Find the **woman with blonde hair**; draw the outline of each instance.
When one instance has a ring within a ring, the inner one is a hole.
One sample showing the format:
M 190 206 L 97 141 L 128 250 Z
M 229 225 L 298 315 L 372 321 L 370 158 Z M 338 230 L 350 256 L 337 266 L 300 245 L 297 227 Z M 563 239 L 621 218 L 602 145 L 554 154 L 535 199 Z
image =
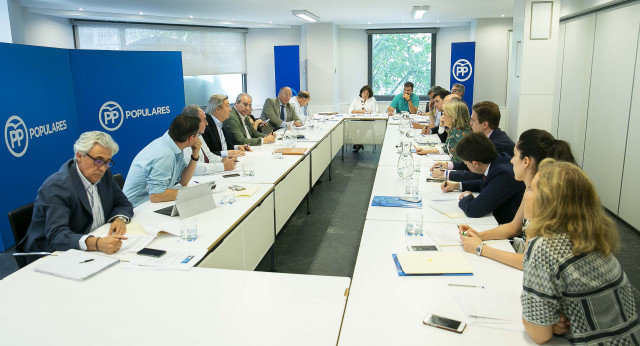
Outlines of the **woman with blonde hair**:
M 440 124 L 446 126 L 448 134 L 444 146 L 440 148 L 433 148 L 427 149 L 419 148 L 416 150 L 417 154 L 423 155 L 428 154 L 447 154 L 451 156 L 453 161 L 461 161 L 457 156 L 455 152 L 455 147 L 457 144 L 463 137 L 472 132 L 470 124 L 470 115 L 468 108 L 465 103 L 459 100 L 453 99 L 452 101 L 443 105 L 443 114 L 440 119 Z
M 614 253 L 618 246 L 618 235 L 614 223 L 605 213 L 594 185 L 587 175 L 574 164 L 545 158 L 541 163 L 529 189 L 525 194 L 525 216 L 531 220 L 527 231 L 529 242 L 523 261 L 523 291 L 521 295 L 523 322 L 525 329 L 536 343 L 545 343 L 555 334 L 561 334 L 573 344 L 586 344 L 637 345 L 640 341 L 640 333 L 632 288 Z M 561 327 L 563 321 L 567 321 L 565 328 Z

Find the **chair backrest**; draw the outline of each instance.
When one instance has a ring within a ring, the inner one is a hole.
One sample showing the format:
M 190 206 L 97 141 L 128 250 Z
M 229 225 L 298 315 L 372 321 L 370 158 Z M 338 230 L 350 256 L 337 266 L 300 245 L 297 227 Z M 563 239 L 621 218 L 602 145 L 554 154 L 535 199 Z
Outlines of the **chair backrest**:
M 9 220 L 15 240 L 16 244 L 22 240 L 25 236 L 30 225 L 32 218 L 34 206 L 34 202 L 15 209 L 9 212 L 8 215 Z
M 117 182 L 120 187 L 121 191 L 123 189 L 125 181 L 122 175 L 123 174 L 118 173 L 113 175 L 114 180 Z

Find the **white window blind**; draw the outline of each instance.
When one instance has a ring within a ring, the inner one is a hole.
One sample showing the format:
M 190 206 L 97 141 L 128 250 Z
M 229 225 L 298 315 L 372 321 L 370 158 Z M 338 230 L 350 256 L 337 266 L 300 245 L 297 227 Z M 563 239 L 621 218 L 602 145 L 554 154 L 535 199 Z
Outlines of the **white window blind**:
M 246 47 L 245 43 L 246 29 L 233 29 L 181 26 L 145 24 L 98 22 L 75 20 L 74 24 L 76 48 L 83 49 L 111 50 L 156 51 L 182 51 L 183 74 L 187 76 L 196 75 L 240 74 L 246 74 Z

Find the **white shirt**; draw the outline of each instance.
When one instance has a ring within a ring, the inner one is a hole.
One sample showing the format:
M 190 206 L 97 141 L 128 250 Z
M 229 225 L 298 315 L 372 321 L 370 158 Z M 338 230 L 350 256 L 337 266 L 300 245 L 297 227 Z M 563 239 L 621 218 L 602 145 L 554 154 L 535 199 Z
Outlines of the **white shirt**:
M 104 213 L 100 197 L 97 189 L 97 185 L 99 181 L 94 184 L 91 184 L 82 173 L 76 163 L 77 171 L 80 177 L 86 192 L 92 210 L 93 222 L 90 231 L 92 231 L 97 228 L 101 226 L 105 223 L 104 217 Z M 85 234 L 80 238 L 79 242 L 79 246 L 81 250 L 86 251 L 87 249 L 86 240 L 89 236 L 89 234 Z M 95 195 L 95 199 L 93 198 Z
M 298 117 L 298 118 L 303 119 L 305 118 L 305 115 L 297 99 L 297 95 L 296 97 L 292 97 L 289 102 L 289 103 L 293 105 L 294 107 L 295 112 Z M 306 105 L 305 108 L 306 110 Z
M 201 135 L 198 136 L 202 144 L 201 149 L 193 176 L 199 176 L 212 174 L 224 171 L 224 166 L 222 162 L 222 158 L 218 156 L 211 152 Z M 192 149 L 189 145 L 189 147 L 183 149 L 184 161 L 188 165 L 191 160 L 192 153 Z M 208 159 L 209 163 L 205 162 L 204 158 L 205 154 Z
M 349 113 L 351 113 L 355 110 L 365 110 L 365 112 L 372 113 L 377 113 L 377 102 L 375 98 L 373 97 L 369 97 L 366 101 L 361 97 L 356 97 L 351 103 L 350 107 L 349 108 Z

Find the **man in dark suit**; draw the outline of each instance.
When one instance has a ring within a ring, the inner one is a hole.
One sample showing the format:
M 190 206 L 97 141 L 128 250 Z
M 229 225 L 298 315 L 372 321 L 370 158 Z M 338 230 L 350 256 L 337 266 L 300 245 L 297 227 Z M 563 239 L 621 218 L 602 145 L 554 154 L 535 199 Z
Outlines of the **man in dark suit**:
M 498 153 L 505 153 L 512 157 L 515 144 L 504 131 L 499 128 L 500 119 L 501 117 L 498 105 L 490 101 L 482 101 L 473 105 L 470 123 L 474 132 L 485 134 L 493 144 Z M 433 177 L 442 177 L 442 171 L 438 168 L 444 168 L 454 171 L 449 172 L 449 179 L 456 181 L 463 181 L 481 179 L 481 176 L 469 171 L 466 165 L 462 162 L 437 162 L 432 166 Z
M 294 106 L 289 103 L 292 96 L 291 88 L 287 87 L 280 88 L 280 90 L 277 98 L 269 98 L 265 101 L 261 115 L 261 119 L 269 122 L 262 130 L 263 133 L 270 133 L 285 126 L 287 122 L 294 121 L 294 126 L 301 126 L 300 119 L 296 114 Z
M 473 173 L 482 174 L 482 179 L 462 182 L 449 182 L 441 184 L 444 192 L 465 191 L 460 195 L 459 206 L 468 217 L 482 217 L 492 212 L 499 224 L 507 223 L 512 221 L 520 205 L 526 187 L 523 182 L 515 180 L 510 156 L 505 153 L 497 153 L 493 144 L 485 134 L 475 132 L 466 136 L 456 145 L 456 153 Z M 481 192 L 475 199 L 472 192 Z
M 255 129 L 251 122 L 250 115 L 252 108 L 252 100 L 251 95 L 244 93 L 238 95 L 234 106 L 230 113 L 229 118 L 223 122 L 223 130 L 231 136 L 233 144 L 247 144 L 257 146 L 261 145 L 264 143 L 275 143 L 275 134 L 264 134 Z
M 113 163 L 112 158 L 120 148 L 108 134 L 98 131 L 84 132 L 74 144 L 75 157 L 61 166 L 59 171 L 48 178 L 40 188 L 34 206 L 32 221 L 25 237 L 17 246 L 19 251 L 40 252 L 65 251 L 69 249 L 96 250 L 109 254 L 116 252 L 120 249 L 122 239 L 126 239 L 126 226 L 133 214 L 133 207 L 114 180 L 110 168 Z M 111 223 L 108 235 L 99 238 L 87 234 L 106 223 Z
M 226 95 L 215 94 L 210 97 L 205 111 L 207 124 L 204 132 L 202 136 L 211 152 L 224 158 L 228 156 L 235 157 L 245 155 L 246 150 L 252 151 L 249 145 L 234 145 L 231 134 L 223 130 L 223 122 L 229 118 L 230 110 L 229 101 Z

